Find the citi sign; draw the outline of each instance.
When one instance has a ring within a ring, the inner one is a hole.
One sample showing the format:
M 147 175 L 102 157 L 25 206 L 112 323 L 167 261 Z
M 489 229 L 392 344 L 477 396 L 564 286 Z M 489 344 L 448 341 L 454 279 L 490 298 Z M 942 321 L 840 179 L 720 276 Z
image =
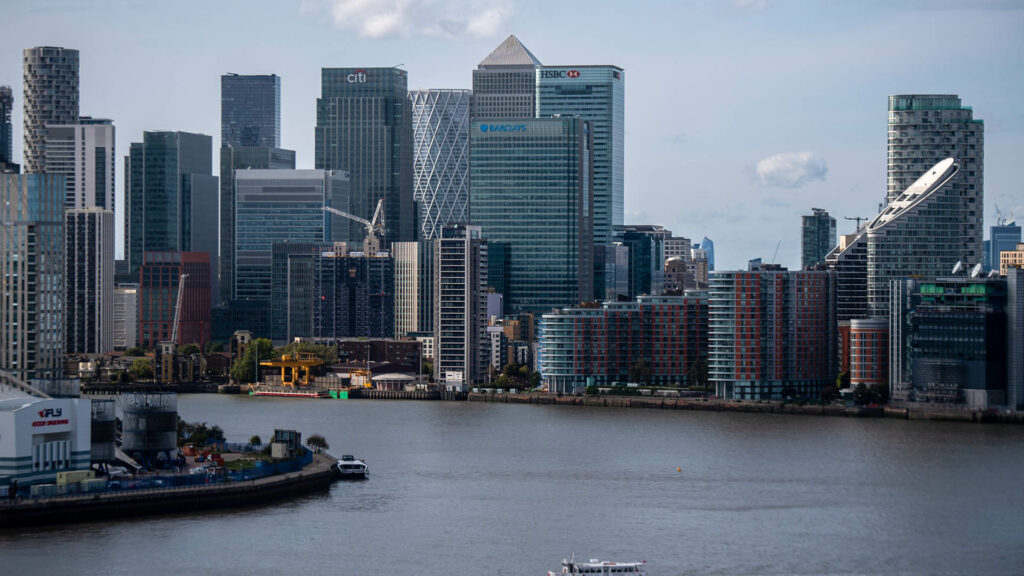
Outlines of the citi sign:
M 367 79 L 366 69 L 359 69 L 350 74 L 346 78 L 348 83 L 365 83 Z
M 481 132 L 521 132 L 526 131 L 526 124 L 481 124 L 480 127 Z
M 555 79 L 564 78 L 570 78 L 574 79 L 580 77 L 580 71 L 573 69 L 571 70 L 541 70 L 541 78 L 551 78 Z

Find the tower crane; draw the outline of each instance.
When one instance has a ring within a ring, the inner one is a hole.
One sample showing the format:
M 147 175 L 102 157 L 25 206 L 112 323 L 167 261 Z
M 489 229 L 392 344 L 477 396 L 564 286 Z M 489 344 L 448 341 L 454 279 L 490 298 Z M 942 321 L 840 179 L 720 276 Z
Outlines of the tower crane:
M 860 222 L 868 220 L 870 218 L 862 217 L 844 217 L 846 220 L 855 221 L 856 225 L 856 229 L 855 232 L 860 230 Z
M 384 228 L 381 222 L 383 214 L 383 199 L 379 199 L 372 220 L 367 220 L 361 217 L 331 207 L 323 206 L 323 211 L 347 218 L 356 222 L 363 224 L 366 229 L 367 234 L 364 243 L 364 252 L 367 254 L 375 254 L 381 250 L 381 238 L 384 233 Z
M 174 317 L 172 327 L 172 333 L 170 341 L 177 344 L 177 338 L 180 315 L 180 308 L 182 300 L 182 296 L 184 291 L 184 282 L 189 276 L 189 274 L 181 274 L 179 278 L 179 282 Z

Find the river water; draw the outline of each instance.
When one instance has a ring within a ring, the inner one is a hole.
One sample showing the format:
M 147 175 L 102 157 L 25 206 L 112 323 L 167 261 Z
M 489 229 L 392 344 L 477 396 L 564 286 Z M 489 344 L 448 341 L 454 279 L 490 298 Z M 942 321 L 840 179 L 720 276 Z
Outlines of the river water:
M 245 442 L 254 433 L 267 440 L 276 426 L 325 435 L 334 454 L 350 453 L 366 458 L 372 474 L 369 481 L 336 483 L 329 493 L 243 510 L 0 532 L 0 574 L 268 574 L 539 575 L 556 569 L 564 556 L 647 562 L 650 576 L 689 574 L 1024 574 L 1024 431 L 1022 427 L 865 419 L 574 407 L 402 401 L 271 399 L 216 395 L 191 395 L 179 397 L 179 413 L 187 420 L 221 425 L 231 441 Z

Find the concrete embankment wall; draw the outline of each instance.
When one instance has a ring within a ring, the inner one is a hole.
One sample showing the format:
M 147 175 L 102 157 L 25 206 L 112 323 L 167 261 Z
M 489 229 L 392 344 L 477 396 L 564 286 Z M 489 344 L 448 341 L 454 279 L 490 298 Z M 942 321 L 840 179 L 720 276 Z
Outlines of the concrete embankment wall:
M 683 398 L 631 396 L 560 396 L 548 394 L 499 394 L 469 393 L 469 401 L 509 403 L 614 407 L 707 411 L 718 411 L 779 414 L 862 417 L 878 417 L 917 420 L 979 422 L 1024 424 L 1024 413 L 986 412 L 963 410 L 930 410 L 926 407 L 921 408 L 887 407 L 851 407 L 836 405 L 812 405 L 784 404 L 777 402 L 737 402 Z
M 305 494 L 327 490 L 336 477 L 333 465 L 334 459 L 319 454 L 309 466 L 298 472 L 249 481 L 191 487 L 139 491 L 111 492 L 71 497 L 0 503 L 0 529 L 33 525 L 43 525 L 73 522 L 98 521 L 157 514 L 185 513 L 215 509 L 258 505 Z

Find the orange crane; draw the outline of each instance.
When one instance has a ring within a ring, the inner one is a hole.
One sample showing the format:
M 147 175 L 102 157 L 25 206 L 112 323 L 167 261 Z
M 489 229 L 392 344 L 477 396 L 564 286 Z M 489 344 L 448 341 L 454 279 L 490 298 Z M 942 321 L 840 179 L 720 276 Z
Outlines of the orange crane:
M 311 353 L 283 354 L 280 360 L 274 360 L 259 362 L 260 366 L 280 368 L 282 385 L 289 387 L 309 386 L 311 379 L 310 370 L 325 363 Z

